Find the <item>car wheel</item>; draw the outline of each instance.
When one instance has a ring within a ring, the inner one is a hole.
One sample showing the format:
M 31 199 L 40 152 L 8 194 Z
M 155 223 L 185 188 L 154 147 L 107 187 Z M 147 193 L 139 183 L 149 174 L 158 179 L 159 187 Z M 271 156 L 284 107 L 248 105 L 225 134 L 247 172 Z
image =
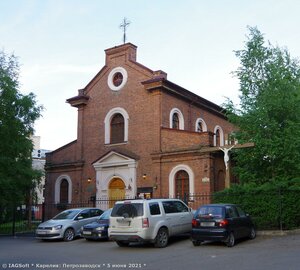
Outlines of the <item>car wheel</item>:
M 65 232 L 63 238 L 64 241 L 72 241 L 74 239 L 75 235 L 74 230 L 70 228 L 67 228 Z
M 120 247 L 125 247 L 129 246 L 129 243 L 128 242 L 120 241 L 116 241 L 117 245 Z
M 167 246 L 168 244 L 168 232 L 166 228 L 160 228 L 155 239 L 154 246 L 158 248 L 163 248 Z
M 249 238 L 252 239 L 256 238 L 256 232 L 254 227 L 252 227 L 250 233 Z
M 225 244 L 228 246 L 226 247 L 233 247 L 235 243 L 235 238 L 233 232 L 231 232 L 228 237 L 226 241 L 225 240 Z
M 202 241 L 197 240 L 193 240 L 192 242 L 194 246 L 200 246 L 202 242 Z

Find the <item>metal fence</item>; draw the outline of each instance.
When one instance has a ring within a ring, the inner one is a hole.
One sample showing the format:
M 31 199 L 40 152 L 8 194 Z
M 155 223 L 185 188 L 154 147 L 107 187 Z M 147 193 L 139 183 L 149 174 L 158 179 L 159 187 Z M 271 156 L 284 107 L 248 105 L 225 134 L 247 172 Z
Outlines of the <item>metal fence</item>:
M 224 195 L 204 193 L 190 194 L 185 194 L 183 197 L 177 196 L 176 197 L 186 202 L 189 207 L 196 209 L 203 204 L 212 203 L 236 203 L 241 205 L 252 217 L 259 229 L 289 229 L 295 227 L 300 227 L 300 191 L 286 190 L 284 191 L 264 192 L 249 194 L 236 194 Z M 105 210 L 113 206 L 119 199 L 115 198 L 114 200 L 95 200 L 70 204 L 66 203 L 52 204 L 44 204 L 28 206 L 26 205 L 11 204 L 4 206 L 0 206 L 0 235 L 14 235 L 30 233 L 32 234 L 40 222 L 51 218 L 60 212 L 66 209 L 82 207 L 96 207 Z M 130 200 L 135 198 L 126 198 Z

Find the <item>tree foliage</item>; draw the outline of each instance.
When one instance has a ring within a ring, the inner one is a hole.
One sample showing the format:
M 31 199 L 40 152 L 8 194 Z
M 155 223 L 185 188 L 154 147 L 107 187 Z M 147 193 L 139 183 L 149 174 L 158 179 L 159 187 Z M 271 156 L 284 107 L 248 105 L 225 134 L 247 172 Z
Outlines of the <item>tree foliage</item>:
M 235 52 L 240 61 L 240 66 L 234 73 L 240 81 L 240 104 L 236 107 L 229 98 L 225 106 L 228 112 L 229 120 L 236 125 L 238 129 L 236 136 L 240 143 L 252 142 L 256 145 L 252 148 L 244 149 L 234 151 L 236 164 L 235 170 L 242 183 L 251 182 L 255 182 L 259 184 L 277 179 L 286 180 L 300 176 L 300 69 L 297 59 L 292 59 L 287 49 L 272 46 L 269 42 L 266 46 L 263 36 L 257 28 L 249 28 L 250 33 L 244 49 Z
M 1 195 L 0 203 L 13 200 L 22 200 L 34 184 L 33 180 L 38 178 L 40 173 L 32 168 L 32 161 L 31 156 L 33 148 L 33 144 L 30 137 L 33 133 L 33 125 L 35 120 L 39 118 L 43 107 L 37 105 L 34 94 L 22 95 L 19 91 L 19 68 L 17 59 L 14 55 L 8 56 L 0 50 L 0 142 L 0 191 Z

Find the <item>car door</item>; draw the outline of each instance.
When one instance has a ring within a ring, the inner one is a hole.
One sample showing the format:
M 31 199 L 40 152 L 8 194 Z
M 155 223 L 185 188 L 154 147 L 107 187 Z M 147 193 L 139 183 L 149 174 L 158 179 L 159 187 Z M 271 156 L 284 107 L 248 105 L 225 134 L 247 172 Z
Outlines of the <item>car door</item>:
M 80 228 L 85 225 L 92 222 L 92 220 L 90 218 L 91 213 L 91 209 L 84 209 L 77 215 L 75 219 L 74 228 L 76 232 L 77 235 L 80 234 Z
M 181 233 L 190 232 L 192 228 L 192 218 L 193 218 L 192 214 L 189 209 L 183 202 L 179 201 L 174 201 L 174 203 L 176 207 L 177 213 L 179 214 L 178 219 L 179 217 L 178 221 L 180 225 L 177 233 Z
M 177 234 L 180 230 L 180 224 L 179 219 L 180 213 L 177 212 L 177 208 L 173 201 L 169 201 L 169 200 L 167 201 L 163 201 L 162 203 L 165 214 L 166 220 L 167 225 L 169 229 L 169 236 Z
M 241 237 L 246 237 L 250 235 L 250 232 L 251 228 L 252 228 L 250 219 L 246 214 L 241 208 L 240 206 L 236 206 L 237 211 L 239 216 L 240 222 L 240 231 Z
M 235 238 L 239 238 L 242 237 L 242 228 L 241 221 L 238 215 L 238 213 L 235 207 L 233 206 L 226 206 L 226 219 L 228 220 L 229 224 L 229 229 L 234 232 Z

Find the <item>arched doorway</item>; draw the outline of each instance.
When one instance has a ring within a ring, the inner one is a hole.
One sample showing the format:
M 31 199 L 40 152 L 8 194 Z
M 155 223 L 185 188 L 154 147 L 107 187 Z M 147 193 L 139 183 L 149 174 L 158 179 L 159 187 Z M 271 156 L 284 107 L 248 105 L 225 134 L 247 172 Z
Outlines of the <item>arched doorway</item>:
M 122 179 L 118 178 L 113 178 L 109 185 L 108 196 L 109 194 L 109 206 L 110 208 L 114 206 L 115 201 L 125 199 L 125 185 Z
M 68 181 L 66 179 L 62 179 L 61 183 L 60 184 L 60 203 L 68 203 L 69 185 Z
M 184 170 L 179 170 L 175 175 L 175 194 L 177 198 L 184 199 L 185 197 L 185 196 L 189 195 L 189 177 L 188 173 Z

